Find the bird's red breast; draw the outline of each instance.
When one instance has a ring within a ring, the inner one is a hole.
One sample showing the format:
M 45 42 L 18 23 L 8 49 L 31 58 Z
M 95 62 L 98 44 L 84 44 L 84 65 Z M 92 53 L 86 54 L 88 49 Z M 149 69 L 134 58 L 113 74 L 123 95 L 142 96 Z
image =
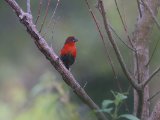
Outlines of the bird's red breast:
M 76 56 L 77 52 L 76 45 L 77 39 L 75 37 L 71 36 L 67 38 L 63 47 L 60 52 L 60 57 L 67 69 L 69 69 L 70 66 L 74 63 Z
M 69 42 L 71 43 L 65 43 L 62 49 L 61 50 L 61 56 L 68 54 L 70 54 L 75 58 L 76 58 L 77 50 L 76 51 L 76 46 L 74 42 Z

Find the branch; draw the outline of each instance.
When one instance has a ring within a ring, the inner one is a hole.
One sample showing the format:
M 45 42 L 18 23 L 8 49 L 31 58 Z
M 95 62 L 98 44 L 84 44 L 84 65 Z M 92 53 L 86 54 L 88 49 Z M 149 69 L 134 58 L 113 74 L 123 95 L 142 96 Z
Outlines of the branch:
M 141 1 L 137 0 L 138 9 L 140 17 L 141 18 L 142 17 L 142 13 L 141 9 L 140 2 Z
M 154 98 L 159 94 L 160 94 L 160 90 L 158 91 L 147 100 L 148 101 L 150 101 Z
M 149 65 L 153 57 L 155 52 L 156 52 L 158 46 L 159 40 L 157 40 L 156 44 L 153 50 L 153 52 L 152 52 L 148 62 L 146 65 L 146 67 Z
M 27 31 L 31 36 L 34 40 L 35 43 L 39 49 L 44 55 L 51 63 L 55 68 L 61 75 L 64 81 L 68 84 L 81 100 L 85 103 L 93 110 L 99 110 L 99 108 L 88 95 L 84 90 L 78 83 L 74 77 L 71 73 L 72 72 L 68 71 L 59 58 L 55 53 L 51 47 L 49 47 L 46 41 L 40 34 L 36 28 L 35 24 L 33 23 L 32 19 L 29 14 L 24 12 L 16 2 L 15 0 L 5 0 L 15 12 L 20 20 L 20 21 L 27 29 Z M 99 120 L 107 120 L 105 116 L 102 112 L 96 112 L 96 114 Z
M 160 67 L 158 67 L 150 76 L 148 79 L 141 83 L 141 86 L 144 87 L 149 83 L 156 74 L 160 71 Z
M 104 25 L 106 32 L 108 35 L 109 40 L 111 43 L 114 50 L 116 54 L 116 56 L 119 62 L 124 73 L 129 81 L 133 87 L 137 90 L 141 89 L 139 85 L 138 85 L 134 79 L 128 71 L 126 67 L 125 63 L 120 52 L 120 50 L 119 50 L 117 45 L 114 39 L 113 39 L 111 31 L 110 31 L 108 22 L 106 18 L 106 15 L 102 0 L 98 0 L 99 5 L 101 12 L 102 17 L 103 19 Z
M 27 2 L 27 13 L 30 14 L 31 14 L 31 9 L 30 4 L 30 0 L 26 0 Z
M 135 49 L 134 49 L 122 40 L 120 37 L 111 25 L 109 25 L 109 27 L 111 30 L 116 36 L 120 41 L 121 42 L 128 48 L 133 51 L 135 51 Z

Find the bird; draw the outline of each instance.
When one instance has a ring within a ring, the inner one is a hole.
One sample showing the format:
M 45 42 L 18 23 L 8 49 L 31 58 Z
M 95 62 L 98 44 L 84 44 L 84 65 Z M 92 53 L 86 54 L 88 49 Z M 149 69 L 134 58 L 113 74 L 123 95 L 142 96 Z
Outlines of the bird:
M 71 65 L 75 62 L 76 57 L 77 53 L 76 42 L 79 40 L 73 36 L 71 36 L 67 37 L 67 38 L 62 49 L 60 51 L 60 58 L 67 69 L 69 70 Z

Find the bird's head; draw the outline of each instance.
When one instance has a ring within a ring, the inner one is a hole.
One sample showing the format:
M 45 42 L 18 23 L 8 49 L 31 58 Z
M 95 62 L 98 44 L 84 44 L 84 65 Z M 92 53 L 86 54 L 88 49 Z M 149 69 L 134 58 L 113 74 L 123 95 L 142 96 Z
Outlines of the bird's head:
M 73 36 L 69 36 L 66 40 L 65 44 L 74 43 L 78 41 L 78 39 L 77 39 Z

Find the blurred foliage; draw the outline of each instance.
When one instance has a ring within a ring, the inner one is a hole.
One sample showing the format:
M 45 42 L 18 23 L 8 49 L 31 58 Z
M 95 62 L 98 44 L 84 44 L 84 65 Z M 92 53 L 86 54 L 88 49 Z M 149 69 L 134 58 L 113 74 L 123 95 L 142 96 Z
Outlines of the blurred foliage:
M 1 111 L 0 118 L 2 120 L 29 120 L 27 119 L 34 120 L 45 120 L 46 118 L 49 120 L 53 120 L 51 119 L 58 120 L 80 120 L 80 118 L 77 109 L 77 105 L 69 100 L 68 91 L 63 88 L 63 84 L 58 82 L 54 79 L 54 75 L 50 72 L 48 70 L 48 72 L 41 76 L 38 83 L 37 83 L 35 87 L 33 87 L 29 95 L 27 96 L 24 92 L 24 88 L 19 88 L 22 86 L 16 86 L 16 88 L 12 88 L 12 89 L 11 93 L 9 93 L 12 99 L 13 100 L 9 99 L 10 103 L 0 101 L 0 113 Z
M 122 113 L 122 114 L 119 113 L 121 109 L 122 104 L 124 103 L 127 98 L 127 94 L 129 93 L 122 93 L 111 91 L 111 92 L 114 97 L 114 98 L 113 100 L 109 99 L 103 101 L 102 104 L 102 109 L 96 112 L 100 112 L 100 111 L 108 114 L 110 120 L 125 120 L 123 119 L 132 120 L 139 120 L 139 119 L 131 114 L 126 114 Z
M 19 22 L 16 16 L 8 5 L 2 0 L 0 0 L 0 68 L 0 120 L 54 120 L 94 120 L 95 117 L 92 111 L 77 98 L 77 97 L 68 87 L 46 59 L 38 50 L 24 28 Z M 77 45 L 78 51 L 78 55 L 76 61 L 71 70 L 74 75 L 82 87 L 85 86 L 84 88 L 94 101 L 100 106 L 102 100 L 113 98 L 109 91 L 114 90 L 118 91 L 117 84 L 114 78 L 112 70 L 107 58 L 105 50 L 94 23 L 87 8 L 84 0 L 61 0 L 60 6 L 58 8 L 52 24 L 57 21 L 53 29 L 53 25 L 46 27 L 49 21 L 56 4 L 56 0 L 51 0 L 51 4 L 49 8 L 49 13 L 46 20 L 45 25 L 42 31 L 42 34 L 46 39 L 48 43 L 56 52 L 58 54 L 61 47 L 62 47 L 67 36 L 72 35 L 76 36 L 79 40 Z M 126 0 L 119 0 L 118 2 L 122 15 L 125 19 L 129 34 L 132 36 L 132 33 L 135 27 L 136 18 L 138 13 L 136 1 Z M 105 0 L 105 7 L 110 23 L 120 37 L 126 42 L 128 41 L 124 31 L 117 11 L 113 0 Z M 128 88 L 129 84 L 125 78 L 117 61 L 110 43 L 105 39 L 117 74 L 117 78 L 125 92 Z M 121 51 L 125 61 L 130 71 L 132 71 L 132 52 L 117 39 L 115 35 L 113 35 Z M 89 0 L 91 7 L 94 12 L 103 32 L 105 38 L 107 38 L 102 25 L 102 20 L 97 9 L 95 8 L 96 4 L 96 0 Z M 151 36 L 150 40 L 151 51 L 153 51 L 155 44 L 160 37 L 155 26 Z M 31 8 L 34 21 L 36 20 L 38 9 L 39 0 L 31 0 Z M 40 29 L 45 13 L 47 2 L 47 0 L 43 0 L 42 10 L 40 18 L 37 24 L 37 29 Z M 151 69 L 155 68 L 159 62 L 160 59 L 158 49 L 153 58 Z M 133 104 L 132 99 L 132 93 L 130 93 L 126 101 L 131 109 Z M 153 87 L 152 94 L 160 86 L 157 83 L 159 78 L 157 76 L 157 81 L 152 83 Z M 26 10 L 26 0 L 17 0 L 24 10 Z M 126 112 L 123 106 L 122 112 Z

